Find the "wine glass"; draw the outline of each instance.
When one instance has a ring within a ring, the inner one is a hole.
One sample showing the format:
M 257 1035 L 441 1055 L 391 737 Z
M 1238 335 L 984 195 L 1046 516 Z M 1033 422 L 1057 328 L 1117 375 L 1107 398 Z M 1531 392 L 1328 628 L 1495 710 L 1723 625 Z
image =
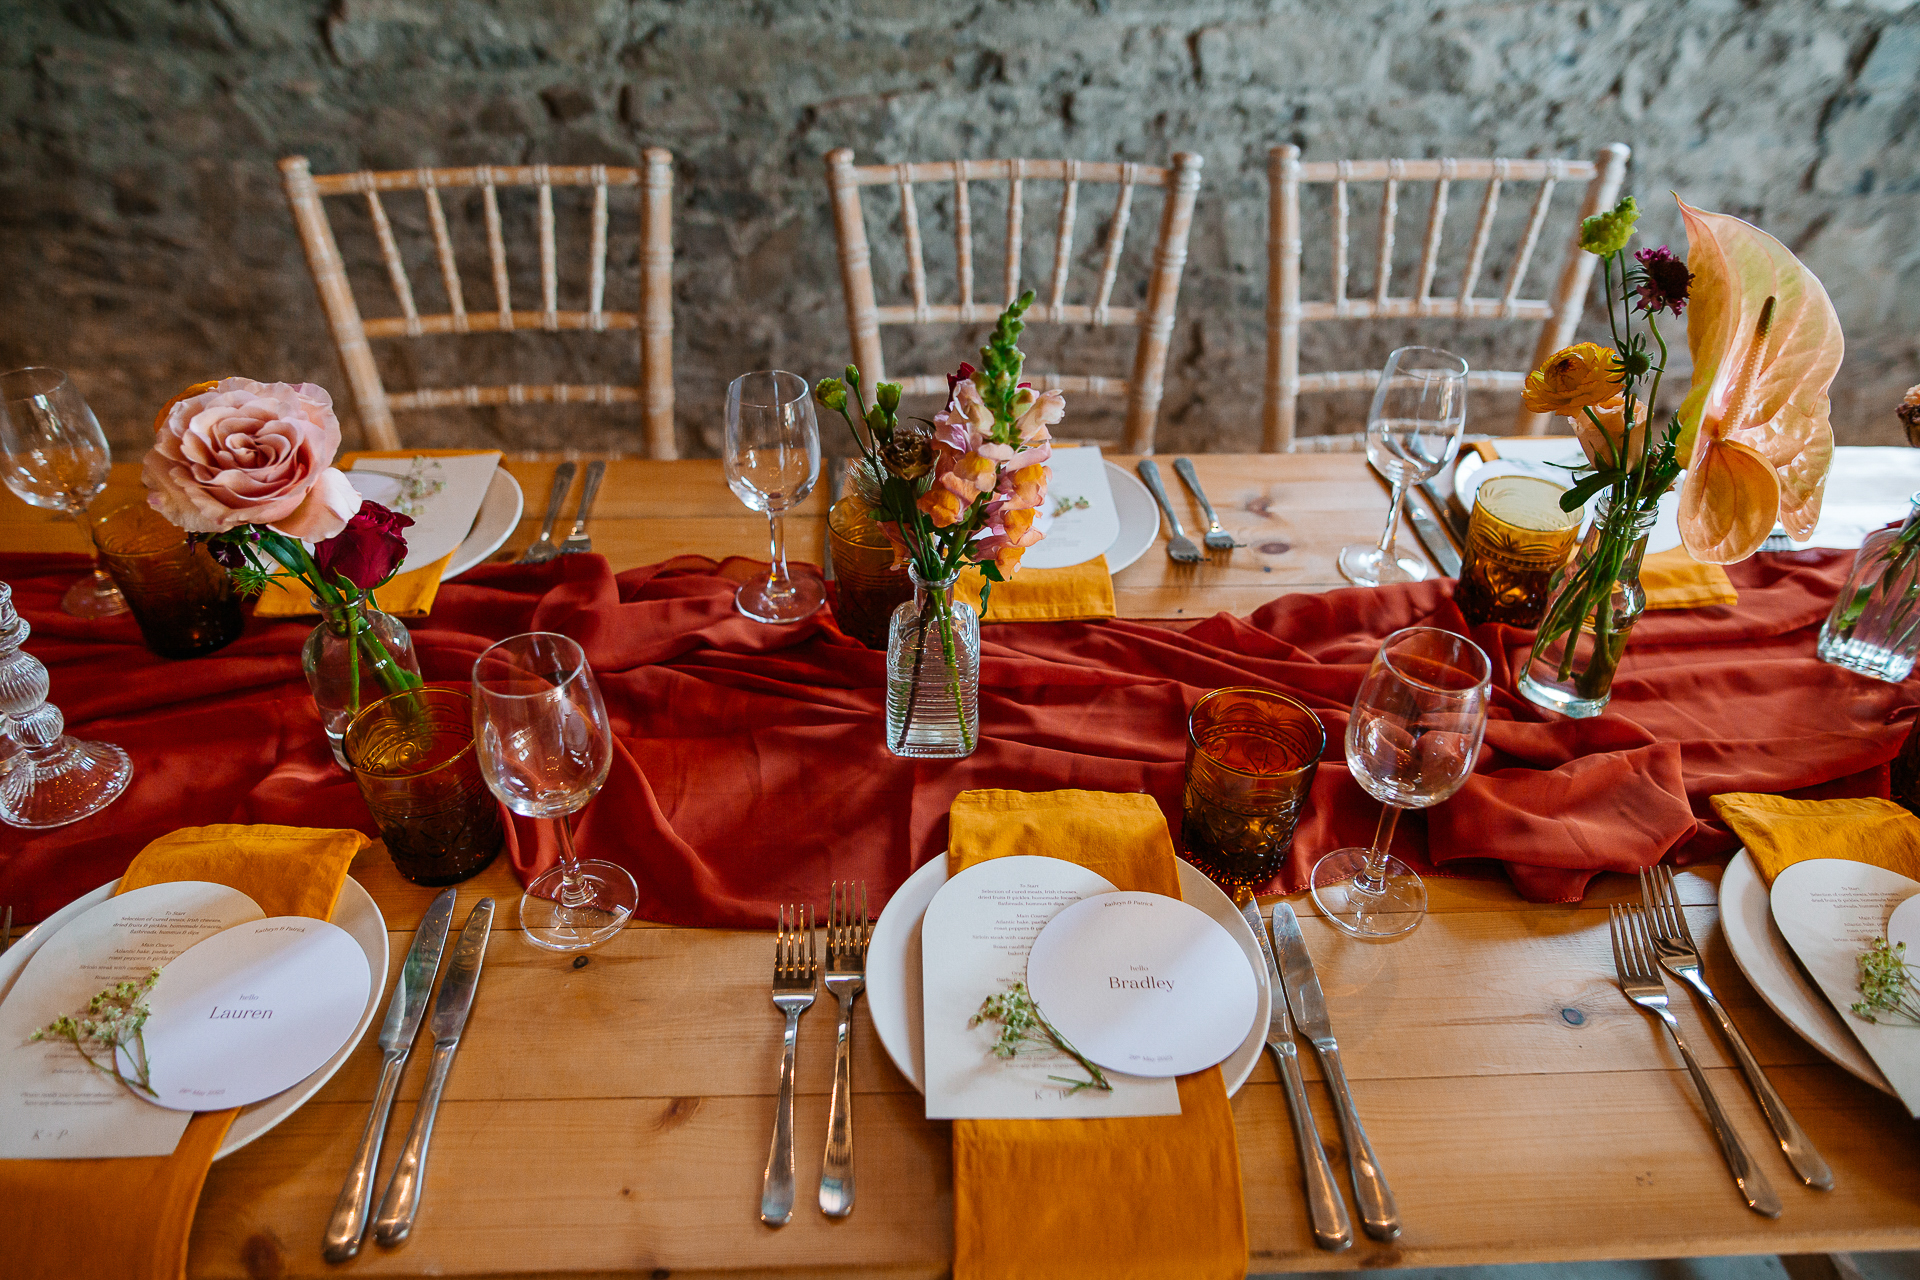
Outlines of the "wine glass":
M 751 509 L 766 512 L 770 523 L 770 573 L 743 584 L 736 593 L 735 605 L 744 616 L 767 623 L 789 623 L 811 615 L 825 602 L 824 588 L 818 577 L 790 577 L 787 568 L 781 514 L 810 495 L 821 471 L 819 434 L 807 381 L 797 375 L 778 370 L 742 374 L 729 384 L 726 410 L 725 471 L 730 489 Z
M 0 374 L 0 475 L 8 488 L 29 505 L 61 511 L 86 528 L 86 508 L 106 488 L 112 455 L 94 413 L 63 371 L 46 367 L 31 367 Z M 128 607 L 114 582 L 101 567 L 89 531 L 89 549 L 95 560 L 91 575 L 75 583 L 63 596 L 62 608 L 69 616 L 93 619 L 126 612 Z
M 1454 794 L 1470 776 L 1484 734 L 1490 667 L 1487 657 L 1472 641 L 1436 628 L 1412 627 L 1394 633 L 1385 639 L 1356 697 L 1346 733 L 1345 749 L 1350 771 L 1363 788 L 1384 806 L 1371 848 L 1343 848 L 1327 854 L 1313 867 L 1311 894 L 1330 923 L 1353 936 L 1380 940 L 1404 934 L 1418 925 L 1426 910 L 1426 888 L 1417 873 L 1387 851 L 1402 809 L 1432 807 Z
M 1369 411 L 1366 450 L 1370 463 L 1392 483 L 1391 504 L 1384 531 L 1377 545 L 1354 544 L 1341 548 L 1337 563 L 1342 574 L 1358 586 L 1420 581 L 1427 576 L 1427 566 L 1417 558 L 1397 556 L 1395 542 L 1405 491 L 1409 485 L 1432 476 L 1456 456 L 1464 423 L 1468 366 L 1461 357 L 1437 348 L 1410 346 L 1393 351 L 1384 367 Z
M 582 649 L 570 638 L 540 631 L 511 637 L 486 649 L 475 662 L 472 679 L 474 734 L 481 770 L 491 791 L 512 811 L 523 816 L 552 819 L 560 847 L 560 863 L 530 882 L 520 903 L 521 922 L 530 942 L 555 951 L 581 951 L 617 935 L 638 906 L 637 885 L 628 870 L 608 861 L 578 859 L 568 817 L 587 805 L 605 781 L 613 758 L 612 738 L 604 703 Z

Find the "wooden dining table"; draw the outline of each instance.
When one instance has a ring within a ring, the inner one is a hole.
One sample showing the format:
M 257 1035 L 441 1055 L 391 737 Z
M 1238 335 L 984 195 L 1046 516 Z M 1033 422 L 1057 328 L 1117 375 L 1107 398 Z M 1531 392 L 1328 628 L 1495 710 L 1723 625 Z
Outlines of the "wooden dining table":
M 797 1121 L 800 1203 L 788 1227 L 763 1227 L 756 1214 L 777 1093 L 782 1020 L 768 997 L 773 943 L 768 933 L 634 925 L 581 961 L 535 949 L 515 929 L 519 886 L 503 859 L 461 887 L 456 921 L 483 895 L 501 904 L 473 1012 L 439 1112 L 421 1212 L 411 1239 L 393 1251 L 372 1244 L 341 1267 L 321 1260 L 321 1238 L 374 1093 L 381 1058 L 370 1034 L 335 1077 L 280 1126 L 212 1167 L 194 1225 L 188 1271 L 196 1277 L 414 1276 L 943 1275 L 953 1261 L 950 1126 L 925 1119 L 920 1096 L 885 1056 L 861 1000 L 854 1029 L 857 1207 L 846 1220 L 827 1219 L 812 1205 L 831 1085 L 834 1015 L 824 998 L 800 1024 Z M 1673 1006 L 1741 1135 L 1785 1204 L 1777 1221 L 1755 1216 L 1738 1199 L 1684 1067 L 1661 1029 L 1623 998 L 1614 977 L 1606 906 L 1639 898 L 1627 877 L 1603 874 L 1578 904 L 1528 904 L 1502 881 L 1432 877 L 1429 919 L 1403 940 L 1373 945 L 1340 936 L 1297 899 L 1360 1112 L 1401 1211 L 1402 1236 L 1330 1253 L 1314 1247 L 1281 1088 L 1266 1057 L 1233 1099 L 1253 1272 L 1920 1248 L 1920 1129 L 1894 1100 L 1839 1069 L 1776 1017 L 1741 975 L 1717 925 L 1717 866 L 1676 876 L 1711 981 L 1785 1100 L 1834 1170 L 1834 1190 L 1810 1191 L 1793 1178 L 1725 1045 L 1693 1000 L 1676 989 Z M 1250 611 L 1282 594 L 1343 586 L 1333 562 L 1340 545 L 1378 537 L 1387 498 L 1358 455 L 1195 456 L 1200 477 L 1242 548 L 1189 567 L 1170 563 L 1162 541 L 1113 579 L 1121 616 L 1171 621 Z M 613 460 L 590 530 L 615 570 L 686 554 L 766 556 L 767 523 L 731 496 L 717 461 Z M 396 971 L 434 891 L 402 881 L 377 843 L 352 868 L 384 913 Z M 75 526 L 11 502 L 0 509 L 0 550 L 82 550 Z M 557 456 L 506 458 L 530 509 L 498 556 L 510 559 L 533 538 Z M 789 556 L 819 563 L 827 497 L 817 493 L 786 518 Z M 1343 1181 L 1345 1166 L 1328 1094 L 1309 1053 L 1302 1058 L 1318 1126 Z M 427 1072 L 424 1051 L 410 1062 L 387 1140 L 390 1163 Z M 137 467 L 119 465 L 100 508 L 139 494 Z M 1204 528 L 1195 503 L 1173 490 L 1187 529 Z M 1101 1195 L 1101 1187 L 1046 1187 L 1035 1195 Z

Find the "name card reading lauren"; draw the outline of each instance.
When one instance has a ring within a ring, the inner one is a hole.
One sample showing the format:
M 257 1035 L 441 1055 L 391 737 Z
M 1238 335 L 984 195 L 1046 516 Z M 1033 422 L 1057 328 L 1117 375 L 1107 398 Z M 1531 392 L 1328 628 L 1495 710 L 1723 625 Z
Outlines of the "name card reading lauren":
M 1120 891 L 1089 897 L 1058 912 L 1034 941 L 1028 963 L 1028 985 L 1041 1012 L 1067 1039 L 1103 1068 L 1149 1076 L 1173 1076 L 1203 1070 L 1226 1058 L 1245 1041 L 1257 1012 L 1258 988 L 1244 953 L 1223 927 L 1203 912 L 1178 899 L 1150 893 Z
M 163 969 L 155 996 L 167 985 L 170 962 L 209 936 L 263 915 L 250 896 L 211 882 L 180 881 L 148 886 L 105 900 L 61 927 L 33 954 L 0 1008 L 0 1158 L 66 1158 L 154 1156 L 171 1154 L 190 1116 L 156 1108 L 85 1062 L 69 1041 L 50 1039 L 30 1043 L 26 1037 L 62 1014 L 81 1014 L 89 999 L 106 987 Z
M 1112 1092 L 1089 1088 L 1073 1092 L 1057 1078 L 1085 1079 L 1084 1069 L 1067 1054 L 1048 1050 L 1003 1060 L 989 1053 L 1000 1029 L 994 1022 L 968 1027 L 984 1000 L 1027 978 L 1028 952 L 1045 924 L 1066 905 L 1113 889 L 1111 882 L 1084 867 L 1059 859 L 1018 855 L 978 863 L 948 880 L 929 904 L 922 925 L 926 1113 L 929 1118 L 1083 1118 L 1180 1114 L 1175 1082 L 1109 1072 Z
M 212 936 L 182 953 L 166 967 L 149 1003 L 152 1014 L 144 1031 L 156 1100 L 161 1106 L 182 1111 L 212 1110 L 252 1103 L 295 1085 L 325 1063 L 351 1035 L 369 999 L 371 976 L 363 950 L 348 933 L 327 921 L 289 916 L 258 920 Z

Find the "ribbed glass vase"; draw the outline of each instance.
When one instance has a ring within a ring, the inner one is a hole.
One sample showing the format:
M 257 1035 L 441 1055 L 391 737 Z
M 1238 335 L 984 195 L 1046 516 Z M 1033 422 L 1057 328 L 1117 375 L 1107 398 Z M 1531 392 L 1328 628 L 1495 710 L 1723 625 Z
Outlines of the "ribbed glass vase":
M 1821 630 L 1816 651 L 1822 660 L 1877 679 L 1898 683 L 1910 675 L 1920 648 L 1920 494 L 1914 494 L 1907 518 L 1900 527 L 1878 530 L 1868 536 L 1857 553 L 1851 572 Z
M 1534 703 L 1577 719 L 1599 715 L 1610 700 L 1612 685 L 1631 631 L 1645 607 L 1645 593 L 1639 581 L 1640 568 L 1657 509 L 1651 501 L 1641 508 L 1612 509 L 1605 494 L 1596 497 L 1594 518 L 1573 558 L 1555 574 L 1527 665 L 1518 682 L 1521 693 Z
M 896 608 L 888 631 L 887 746 L 896 755 L 918 758 L 956 758 L 970 755 L 978 745 L 979 619 L 973 608 L 954 594 L 958 573 L 929 584 L 914 567 L 909 569 L 915 592 L 914 599 Z

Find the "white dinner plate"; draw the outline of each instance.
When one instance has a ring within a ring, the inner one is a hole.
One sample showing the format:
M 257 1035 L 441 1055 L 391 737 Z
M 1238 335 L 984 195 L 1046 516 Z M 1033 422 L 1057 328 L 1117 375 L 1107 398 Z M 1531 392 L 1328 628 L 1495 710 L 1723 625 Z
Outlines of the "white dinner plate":
M 1106 465 L 1120 532 L 1105 553 L 1109 572 L 1116 574 L 1138 560 L 1157 540 L 1160 530 L 1160 515 L 1157 505 L 1142 482 L 1132 473 L 1109 461 Z
M 1766 1003 L 1790 1027 L 1839 1066 L 1890 1095 L 1894 1091 L 1846 1025 L 1838 1012 L 1802 971 L 1773 919 L 1769 892 L 1749 854 L 1743 848 L 1735 854 L 1722 875 L 1719 891 L 1720 925 L 1740 970 Z
M 443 576 L 443 580 L 452 578 L 482 563 L 505 543 L 517 526 L 523 512 L 524 502 L 523 492 L 514 477 L 502 466 L 493 471 L 487 491 L 468 536 L 455 550 Z
M 299 1108 L 334 1075 L 359 1044 L 374 1019 L 385 990 L 389 956 L 386 923 L 375 901 L 351 876 L 344 883 L 330 921 L 347 932 L 364 951 L 373 979 L 367 1004 L 345 1044 L 317 1070 L 291 1088 L 241 1109 L 215 1157 L 223 1158 L 261 1136 Z M 20 938 L 0 956 L 0 1000 L 4 999 L 14 980 L 36 949 L 69 921 L 111 896 L 119 883 L 118 878 L 63 907 Z
M 947 858 L 944 852 L 917 869 L 891 898 L 872 929 L 867 956 L 866 983 L 870 1014 L 880 1041 L 900 1071 L 916 1089 L 924 1092 L 923 998 L 920 929 L 928 904 L 947 878 Z M 1230 1095 L 1235 1094 L 1251 1073 L 1263 1046 L 1271 1012 L 1271 997 L 1264 959 L 1245 917 L 1210 879 L 1183 859 L 1176 859 L 1181 897 L 1226 928 L 1245 955 L 1255 975 L 1258 992 L 1255 1022 L 1245 1041 L 1219 1065 Z

